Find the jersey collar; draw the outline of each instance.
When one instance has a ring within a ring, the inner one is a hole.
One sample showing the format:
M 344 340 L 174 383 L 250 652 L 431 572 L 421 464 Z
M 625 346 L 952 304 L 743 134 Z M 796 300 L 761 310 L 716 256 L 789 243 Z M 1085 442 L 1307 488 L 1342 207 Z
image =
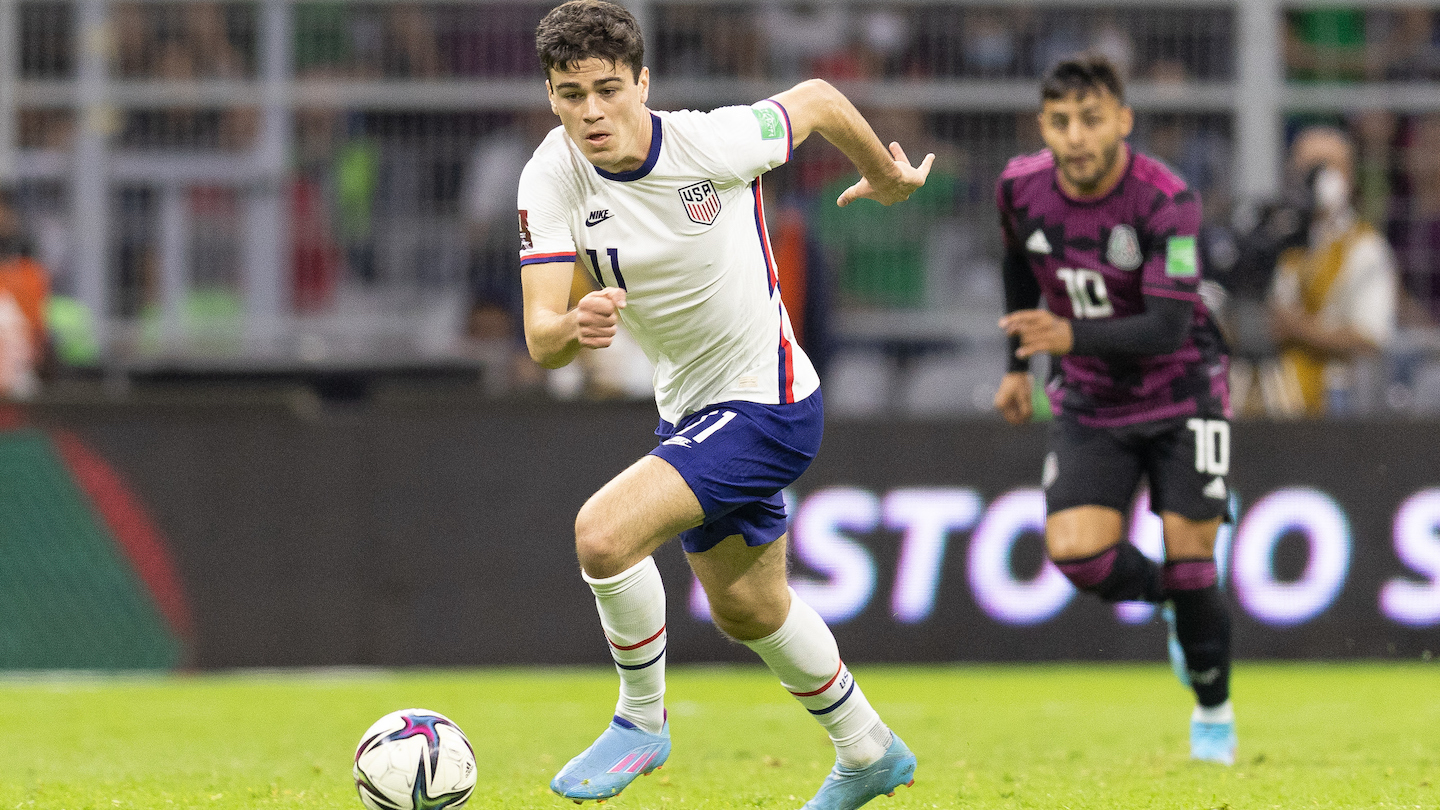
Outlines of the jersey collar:
M 609 172 L 596 166 L 595 171 L 603 178 L 616 181 L 625 182 L 637 181 L 644 178 L 652 171 L 658 160 L 661 148 L 662 138 L 662 126 L 660 117 L 651 112 L 652 128 L 651 142 L 649 152 L 645 161 L 641 166 L 633 170 L 616 173 Z

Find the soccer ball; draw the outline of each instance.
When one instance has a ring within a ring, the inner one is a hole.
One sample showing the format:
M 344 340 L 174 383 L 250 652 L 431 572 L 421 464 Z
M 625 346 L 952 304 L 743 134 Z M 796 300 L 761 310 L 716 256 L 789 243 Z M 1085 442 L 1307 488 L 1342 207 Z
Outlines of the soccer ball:
M 462 806 L 473 793 L 477 777 L 474 753 L 468 739 L 454 722 L 436 712 L 413 708 L 390 713 L 376 721 L 363 735 L 355 753 L 353 775 L 361 801 L 369 810 L 439 810 Z

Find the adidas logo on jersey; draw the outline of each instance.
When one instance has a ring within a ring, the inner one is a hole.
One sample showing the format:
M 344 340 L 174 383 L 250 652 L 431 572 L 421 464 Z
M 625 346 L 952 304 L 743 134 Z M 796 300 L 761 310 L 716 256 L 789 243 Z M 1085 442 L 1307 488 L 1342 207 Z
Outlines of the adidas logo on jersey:
M 591 227 L 612 217 L 613 215 L 610 210 L 605 209 L 590 211 L 585 223 L 586 227 Z
M 1202 491 L 1206 497 L 1214 499 L 1225 499 L 1227 495 L 1227 489 L 1224 481 L 1222 477 L 1216 476 Z
M 1025 244 L 1026 249 L 1031 252 L 1043 254 L 1050 254 L 1052 250 L 1051 246 L 1043 231 L 1036 229 L 1027 240 Z

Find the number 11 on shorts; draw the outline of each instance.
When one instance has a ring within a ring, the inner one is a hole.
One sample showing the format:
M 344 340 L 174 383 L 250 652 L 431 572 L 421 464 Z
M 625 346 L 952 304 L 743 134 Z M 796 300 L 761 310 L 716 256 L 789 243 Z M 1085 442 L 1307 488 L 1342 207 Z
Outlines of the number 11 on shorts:
M 1186 421 L 1187 428 L 1195 434 L 1195 464 L 1197 472 L 1207 475 L 1226 476 L 1228 472 L 1230 453 L 1230 424 L 1224 420 L 1209 420 L 1198 418 L 1193 418 Z

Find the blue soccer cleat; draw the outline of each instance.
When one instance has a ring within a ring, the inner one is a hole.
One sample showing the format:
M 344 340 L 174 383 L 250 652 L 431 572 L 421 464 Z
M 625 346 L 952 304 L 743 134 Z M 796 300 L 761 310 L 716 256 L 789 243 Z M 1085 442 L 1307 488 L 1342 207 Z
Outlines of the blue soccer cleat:
M 1179 640 L 1176 625 L 1176 617 L 1173 602 L 1166 601 L 1161 608 L 1161 614 L 1167 626 L 1167 651 L 1172 670 L 1180 682 L 1188 688 L 1191 684 L 1186 657 Z
M 575 757 L 551 780 L 550 787 L 555 793 L 579 803 L 588 800 L 603 801 L 617 795 L 639 776 L 647 775 L 665 763 L 671 750 L 671 742 L 667 721 L 659 734 L 648 733 L 616 715 L 595 743 Z
M 801 810 L 855 810 L 879 795 L 892 795 L 900 785 L 913 785 L 917 760 L 899 736 L 892 733 L 892 739 L 885 754 L 877 761 L 860 770 L 850 770 L 837 763 L 828 775 L 815 795 Z
M 1212 723 L 1191 719 L 1191 756 L 1193 760 L 1213 762 L 1229 766 L 1234 764 L 1237 742 L 1234 721 Z

